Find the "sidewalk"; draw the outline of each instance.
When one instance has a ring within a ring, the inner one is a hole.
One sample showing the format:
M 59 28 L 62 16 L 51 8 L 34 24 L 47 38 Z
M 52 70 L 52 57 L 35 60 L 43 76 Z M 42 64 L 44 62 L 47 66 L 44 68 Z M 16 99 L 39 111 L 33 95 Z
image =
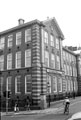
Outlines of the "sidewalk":
M 1 116 L 8 115 L 10 116 L 15 115 L 26 115 L 39 114 L 40 113 L 41 114 L 45 114 L 54 113 L 59 110 L 59 107 L 63 107 L 63 104 L 60 103 L 63 103 L 63 100 L 58 100 L 60 101 L 52 102 L 50 108 L 48 108 L 41 110 L 36 110 L 24 111 L 20 111 L 16 113 L 14 112 L 8 112 L 8 114 L 5 113 L 7 112 L 1 112 Z M 81 98 L 81 97 L 76 97 L 76 99 L 72 99 L 72 97 L 70 100 L 71 102 L 76 101 Z M 56 107 L 54 106 L 57 104 L 60 106 Z M 61 104 L 62 105 L 60 105 L 60 104 Z

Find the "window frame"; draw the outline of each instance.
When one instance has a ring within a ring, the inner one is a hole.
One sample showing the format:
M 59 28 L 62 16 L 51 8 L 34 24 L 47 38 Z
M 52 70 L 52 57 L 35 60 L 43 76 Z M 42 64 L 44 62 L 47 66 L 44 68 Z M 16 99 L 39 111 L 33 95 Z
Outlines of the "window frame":
M 30 94 L 31 92 L 32 91 L 28 92 L 28 85 L 29 83 L 31 87 L 31 75 L 25 75 L 25 94 L 29 94 L 28 93 Z M 27 77 L 30 77 L 30 79 L 27 79 Z
M 9 35 L 8 38 L 8 42 L 7 45 L 8 43 L 8 48 L 11 48 L 13 44 L 13 35 Z
M 17 32 L 16 35 L 16 44 L 17 46 L 21 45 L 22 34 L 21 30 L 20 32 Z
M 1 55 L 0 58 L 0 70 L 3 71 L 4 69 L 4 55 Z M 1 61 L 1 57 L 3 57 L 2 59 Z
M 12 53 L 9 53 L 7 56 L 7 67 L 8 71 L 10 69 L 12 69 L 12 57 Z M 11 59 L 8 58 L 11 57 Z M 11 56 L 9 56 L 10 54 Z
M 17 68 L 21 68 L 21 51 L 17 51 L 19 52 L 16 52 L 16 59 L 15 59 L 16 61 L 15 64 L 16 62 L 15 67 Z M 20 54 L 20 57 L 17 55 Z M 20 63 L 20 64 L 19 65 L 19 63 Z
M 15 94 L 20 94 L 21 93 L 21 76 L 19 75 L 15 77 Z M 19 91 L 18 91 L 18 84 L 19 84 Z M 20 80 L 20 81 L 17 81 L 17 80 Z M 17 84 L 18 83 L 18 84 Z
M 31 49 L 26 49 L 25 52 L 25 67 L 31 67 Z M 27 63 L 28 61 L 28 65 Z M 29 54 L 29 55 L 28 56 L 28 54 Z
M 30 42 L 31 42 L 31 28 L 29 28 L 25 30 L 25 43 Z M 29 39 L 30 40 L 27 39 L 28 37 Z M 29 33 L 28 34 L 28 32 L 29 32 Z

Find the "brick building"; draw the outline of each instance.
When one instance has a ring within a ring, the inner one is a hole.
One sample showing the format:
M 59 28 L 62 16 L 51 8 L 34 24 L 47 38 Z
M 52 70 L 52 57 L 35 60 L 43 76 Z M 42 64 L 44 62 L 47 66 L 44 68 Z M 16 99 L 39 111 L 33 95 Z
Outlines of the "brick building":
M 81 95 L 81 50 L 76 50 L 78 51 L 75 51 L 77 63 L 77 76 L 78 88 L 78 95 Z
M 63 65 L 65 76 L 65 88 L 66 92 L 70 94 L 71 96 L 74 92 L 75 93 L 77 94 L 78 90 L 77 74 L 77 57 L 75 53 L 74 53 L 70 50 L 64 47 L 63 48 Z
M 49 93 L 52 99 L 55 96 L 61 96 L 66 92 L 65 89 L 65 77 L 63 68 L 62 45 L 62 40 L 64 40 L 64 36 L 55 18 L 51 18 L 53 19 L 48 19 L 45 21 L 34 20 L 24 24 L 24 20 L 20 19 L 19 21 L 19 25 L 15 27 L 2 32 L 0 32 L 0 71 L 1 71 L 0 75 L 0 79 L 1 95 L 4 100 L 3 93 L 5 91 L 11 91 L 11 99 L 13 100 L 17 98 L 17 96 L 22 100 L 26 98 L 28 96 L 30 96 L 33 102 L 32 104 L 38 106 L 40 102 L 40 96 L 43 95 L 47 96 Z M 76 75 L 75 77 L 75 82 L 76 80 Z

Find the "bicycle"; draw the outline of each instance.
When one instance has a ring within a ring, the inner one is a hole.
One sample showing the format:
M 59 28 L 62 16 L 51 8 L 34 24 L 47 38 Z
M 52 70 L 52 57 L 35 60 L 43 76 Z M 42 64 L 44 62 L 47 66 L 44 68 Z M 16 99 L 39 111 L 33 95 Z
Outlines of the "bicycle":
M 66 103 L 64 110 L 64 115 L 65 113 L 69 114 L 69 103 Z

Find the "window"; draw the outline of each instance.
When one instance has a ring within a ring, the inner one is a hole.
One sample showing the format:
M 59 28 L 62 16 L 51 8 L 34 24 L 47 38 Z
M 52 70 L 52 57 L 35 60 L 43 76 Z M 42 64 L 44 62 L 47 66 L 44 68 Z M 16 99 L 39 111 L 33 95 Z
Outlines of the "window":
M 71 91 L 73 91 L 73 83 L 71 79 Z
M 27 49 L 25 52 L 25 67 L 31 67 L 31 49 Z
M 54 68 L 55 68 L 55 55 L 53 54 L 51 54 L 51 67 Z
M 58 78 L 58 91 L 61 92 L 62 92 L 62 79 L 60 78 Z
M 45 30 L 44 35 L 44 42 L 48 44 L 48 34 Z
M 0 69 L 1 71 L 4 70 L 4 55 L 1 55 L 0 58 Z
M 16 33 L 16 45 L 21 45 L 21 32 L 17 32 L 19 33 Z
M 31 41 L 31 29 L 27 29 L 26 31 L 25 29 L 25 41 L 26 43 L 30 41 Z
M 13 35 L 9 35 L 8 38 L 8 47 L 12 47 Z
M 48 68 L 49 66 L 49 55 L 48 51 L 45 51 L 45 64 Z
M 64 69 L 65 75 L 67 74 L 66 71 L 67 73 L 66 68 L 66 64 L 64 64 Z
M 57 79 L 54 75 L 53 80 L 53 91 L 56 92 L 57 92 Z
M 60 58 L 57 54 L 57 69 L 60 70 Z
M 69 75 L 69 69 L 70 69 L 68 64 L 67 67 L 67 75 Z
M 20 51 L 16 53 L 16 68 L 21 68 L 21 51 Z
M 0 40 L 0 49 L 4 49 L 5 42 L 5 38 L 3 36 Z
M 7 69 L 12 69 L 12 54 L 11 53 L 7 55 Z
M 67 93 L 67 80 L 65 81 L 66 83 L 65 88 Z
M 68 91 L 70 91 L 70 80 L 68 80 Z
M 51 93 L 51 76 L 49 75 L 47 75 L 47 93 Z
M 25 78 L 25 93 L 31 93 L 31 75 L 26 75 Z
M 56 38 L 56 48 L 59 49 L 59 40 L 60 39 Z
M 16 76 L 15 79 L 15 93 L 20 93 L 20 88 L 21 83 L 20 79 L 21 81 L 21 76 Z
M 52 34 L 50 37 L 51 46 L 55 47 L 54 46 L 54 36 Z
M 70 65 L 70 73 L 69 71 L 71 77 L 72 75 L 72 67 Z
M 0 77 L 0 95 L 2 95 L 3 91 L 3 77 Z
M 65 60 L 65 51 L 63 51 L 63 60 Z
M 11 91 L 11 81 L 12 77 L 10 76 L 8 77 L 7 78 L 7 86 L 6 90 L 9 91 Z

